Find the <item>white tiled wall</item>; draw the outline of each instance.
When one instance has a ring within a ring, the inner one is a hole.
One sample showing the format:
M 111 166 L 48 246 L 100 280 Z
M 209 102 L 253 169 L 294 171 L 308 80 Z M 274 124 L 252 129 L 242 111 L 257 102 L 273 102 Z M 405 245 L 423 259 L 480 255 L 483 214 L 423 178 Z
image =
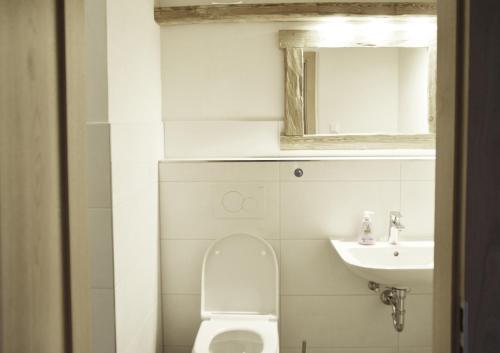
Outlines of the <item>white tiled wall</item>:
M 111 208 L 111 166 L 110 143 L 110 126 L 106 123 L 88 123 L 87 126 L 87 166 L 88 182 L 89 186 L 88 191 L 88 206 L 94 208 Z
M 86 88 L 85 93 L 86 113 L 88 122 L 108 122 L 108 104 L 107 85 L 108 81 L 107 70 L 107 60 L 106 11 L 106 1 L 98 0 L 84 0 L 85 14 L 85 34 L 86 38 L 85 45 L 85 62 L 86 68 L 85 80 Z
M 161 116 L 160 30 L 153 17 L 154 0 L 85 0 L 87 49 L 86 85 L 89 158 L 89 229 L 91 241 L 93 316 L 93 337 L 92 353 L 154 353 L 160 351 L 162 344 L 158 225 L 158 161 L 164 157 L 163 137 L 164 131 Z
M 92 320 L 93 338 L 92 353 L 158 352 L 162 346 L 160 279 L 159 271 L 158 162 L 163 156 L 163 124 L 159 121 L 155 123 L 129 123 L 123 124 L 87 123 L 88 151 L 88 225 L 91 249 L 91 285 L 93 312 Z
M 433 218 L 434 160 L 353 160 L 226 162 L 160 162 L 160 203 L 164 353 L 189 353 L 200 323 L 201 264 L 204 252 L 213 239 L 236 232 L 248 232 L 268 239 L 279 254 L 281 306 L 280 329 L 281 351 L 287 353 L 299 353 L 302 340 L 307 340 L 308 353 L 430 353 L 432 316 L 432 296 L 429 288 L 420 289 L 409 295 L 407 324 L 403 334 L 397 334 L 392 327 L 390 308 L 381 304 L 379 298 L 367 289 L 367 283 L 349 272 L 329 244 L 329 238 L 355 238 L 362 211 L 368 209 L 375 211 L 375 232 L 383 238 L 386 234 L 389 211 L 401 209 L 404 213 L 403 223 L 408 227 L 401 235 L 411 239 L 429 238 L 433 236 Z M 253 198 L 256 206 L 266 211 L 250 213 L 243 208 L 238 213 L 224 212 L 224 195 L 237 191 L 244 198 Z M 300 167 L 305 172 L 302 178 L 295 177 L 293 171 Z
M 114 298 L 114 289 L 92 289 L 91 293 L 92 303 L 92 319 L 93 317 L 92 326 L 92 353 L 111 353 L 115 352 L 116 345 L 115 342 L 115 321 Z
M 92 319 L 92 353 L 115 353 L 115 324 L 113 246 L 112 206 L 111 195 L 111 163 L 110 126 L 106 123 L 87 123 L 87 143 L 88 149 L 87 153 L 88 197 L 88 226 L 90 249 L 91 277 Z
M 116 353 L 158 353 L 162 346 L 160 279 L 158 224 L 158 161 L 164 157 L 163 126 L 161 119 L 160 30 L 153 17 L 154 0 L 106 0 L 107 71 L 108 81 L 108 113 L 111 127 L 112 195 L 114 247 L 116 325 Z
M 161 321 L 159 317 L 161 310 L 158 224 L 158 161 L 163 156 L 162 133 L 162 123 L 138 123 L 112 124 L 111 132 L 112 144 L 112 194 L 114 234 L 114 252 L 117 348 L 117 353 L 158 352 L 161 348 L 162 343 Z
M 121 353 L 147 352 L 152 353 L 161 350 L 162 341 L 161 320 L 159 316 L 161 311 L 159 250 L 158 189 L 158 162 L 163 156 L 163 127 L 159 118 L 157 122 L 128 122 L 111 124 L 112 209 L 113 213 L 114 259 L 116 322 L 116 352 Z

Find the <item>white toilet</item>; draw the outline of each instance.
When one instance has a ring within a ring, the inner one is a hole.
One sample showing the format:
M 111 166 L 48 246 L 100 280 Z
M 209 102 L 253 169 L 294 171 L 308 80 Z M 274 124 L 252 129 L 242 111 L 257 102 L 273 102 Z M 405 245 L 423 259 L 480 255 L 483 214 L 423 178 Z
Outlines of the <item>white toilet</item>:
M 215 241 L 206 251 L 202 269 L 201 322 L 193 348 L 193 353 L 279 353 L 278 322 L 279 294 L 279 275 L 276 255 L 272 247 L 264 240 L 258 237 L 246 234 L 234 234 Z

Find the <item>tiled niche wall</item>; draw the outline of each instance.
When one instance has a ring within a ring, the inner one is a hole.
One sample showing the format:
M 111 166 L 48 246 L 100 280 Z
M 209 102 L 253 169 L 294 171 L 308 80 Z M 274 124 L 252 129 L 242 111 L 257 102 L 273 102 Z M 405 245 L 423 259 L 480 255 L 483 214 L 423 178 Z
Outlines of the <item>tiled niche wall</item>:
M 115 296 L 113 254 L 113 240 L 111 176 L 111 160 L 110 127 L 107 123 L 92 122 L 87 124 L 87 143 L 88 149 L 87 153 L 88 197 L 88 227 L 90 250 L 91 279 L 92 317 L 92 353 L 115 353 Z
M 428 239 L 433 237 L 434 160 L 324 160 L 316 161 L 216 162 L 160 162 L 160 201 L 164 353 L 190 353 L 200 322 L 200 289 L 202 259 L 206 249 L 213 239 L 236 232 L 252 233 L 267 239 L 275 249 L 279 257 L 281 306 L 280 323 L 281 353 L 299 353 L 302 340 L 307 340 L 308 353 L 431 353 L 432 297 L 430 288 L 416 288 L 407 299 L 407 321 L 405 331 L 398 335 L 392 327 L 390 308 L 381 304 L 378 296 L 367 290 L 367 283 L 349 272 L 329 244 L 329 238 L 355 239 L 363 210 L 375 210 L 374 232 L 382 238 L 387 237 L 389 210 L 401 210 L 404 215 L 403 222 L 407 228 L 401 236 L 412 239 Z M 303 168 L 304 176 L 298 179 L 293 173 L 296 168 Z M 238 197 L 250 202 L 239 202 Z

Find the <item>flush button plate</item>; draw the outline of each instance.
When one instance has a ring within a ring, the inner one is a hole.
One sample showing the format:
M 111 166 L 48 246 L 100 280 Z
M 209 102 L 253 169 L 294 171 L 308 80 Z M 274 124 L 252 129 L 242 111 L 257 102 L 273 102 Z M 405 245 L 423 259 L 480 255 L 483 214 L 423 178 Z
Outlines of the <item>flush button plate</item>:
M 265 217 L 267 206 L 267 201 L 268 193 L 265 185 L 257 184 L 238 184 L 233 183 L 229 184 L 214 185 L 214 195 L 212 203 L 213 214 L 215 218 L 252 218 L 257 219 Z

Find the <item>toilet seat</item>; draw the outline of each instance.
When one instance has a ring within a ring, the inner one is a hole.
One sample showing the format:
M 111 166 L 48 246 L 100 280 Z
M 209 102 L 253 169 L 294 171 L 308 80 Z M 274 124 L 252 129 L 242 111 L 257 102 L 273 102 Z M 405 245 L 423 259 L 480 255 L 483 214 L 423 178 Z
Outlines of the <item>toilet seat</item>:
M 268 242 L 259 237 L 246 234 L 233 234 L 216 240 L 206 251 L 202 269 L 201 302 L 201 316 L 202 320 L 193 349 L 193 353 L 234 353 L 234 345 L 244 347 L 245 351 L 254 353 L 279 353 L 278 326 L 279 304 L 279 278 L 277 258 L 274 250 Z
M 262 340 L 262 349 L 260 353 L 278 353 L 278 323 L 270 317 L 261 315 L 255 316 L 248 316 L 213 318 L 209 320 L 204 320 L 201 324 L 195 342 L 193 349 L 193 353 L 209 353 L 209 348 L 214 338 L 223 333 L 234 331 L 246 331 L 258 334 Z
M 214 315 L 228 314 L 245 315 L 273 315 L 278 318 L 279 308 L 279 277 L 277 259 L 275 252 L 271 245 L 263 239 L 256 236 L 245 234 L 233 234 L 216 240 L 207 250 L 204 259 L 202 269 L 201 302 L 201 319 L 209 319 Z

